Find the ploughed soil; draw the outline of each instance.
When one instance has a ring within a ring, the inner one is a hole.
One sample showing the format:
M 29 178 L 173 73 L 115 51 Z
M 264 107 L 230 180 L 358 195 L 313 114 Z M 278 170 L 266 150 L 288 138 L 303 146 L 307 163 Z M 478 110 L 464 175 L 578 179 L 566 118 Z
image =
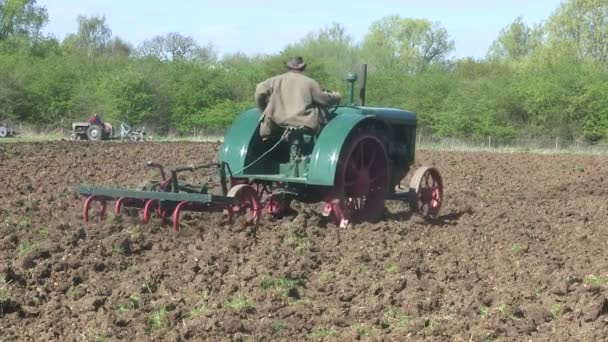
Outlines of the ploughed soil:
M 388 202 L 385 220 L 342 230 L 339 242 L 336 227 L 319 216 L 320 206 L 293 204 L 299 214 L 276 221 L 264 221 L 253 238 L 251 229 L 222 223 L 222 213 L 186 214 L 178 235 L 156 220 L 144 226 L 135 214 L 109 215 L 105 223 L 82 224 L 81 212 L 82 201 L 74 192 L 78 183 L 135 186 L 154 176 L 142 166 L 148 160 L 175 165 L 215 160 L 218 144 L 193 143 L 125 143 L 55 142 L 45 143 L 0 144 L 0 341 L 300 341 L 307 340 L 348 341 L 352 340 L 391 341 L 415 340 L 452 341 L 594 341 L 608 337 L 608 156 L 418 151 L 416 165 L 436 165 L 444 176 L 446 202 L 439 219 L 428 222 L 413 214 L 404 203 Z M 210 175 L 202 173 L 192 180 L 206 181 Z

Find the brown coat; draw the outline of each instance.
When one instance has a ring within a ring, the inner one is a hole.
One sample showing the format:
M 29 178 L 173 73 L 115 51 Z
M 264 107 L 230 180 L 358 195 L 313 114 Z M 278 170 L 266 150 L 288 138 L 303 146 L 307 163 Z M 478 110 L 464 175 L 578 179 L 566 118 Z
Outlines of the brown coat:
M 340 101 L 339 95 L 324 92 L 316 81 L 299 72 L 289 71 L 283 74 L 270 78 L 257 85 L 255 95 L 255 101 L 263 114 L 261 118 L 260 134 L 264 139 L 276 133 L 279 127 L 307 127 L 318 133 L 326 121 L 325 114 L 323 108 Z

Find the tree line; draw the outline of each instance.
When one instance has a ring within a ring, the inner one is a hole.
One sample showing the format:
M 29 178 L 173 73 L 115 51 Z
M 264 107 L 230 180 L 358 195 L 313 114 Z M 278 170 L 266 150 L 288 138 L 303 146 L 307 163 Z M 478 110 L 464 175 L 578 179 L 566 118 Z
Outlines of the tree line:
M 440 23 L 424 19 L 391 15 L 375 20 L 361 41 L 355 41 L 340 23 L 332 23 L 286 46 L 279 53 L 264 55 L 228 54 L 220 57 L 212 44 L 201 45 L 194 38 L 175 32 L 155 36 L 135 46 L 113 34 L 104 16 L 78 16 L 78 30 L 61 40 L 42 33 L 49 20 L 47 10 L 32 0 L 0 0 L 0 119 L 39 125 L 52 125 L 62 121 L 81 120 L 97 112 L 107 121 L 125 120 L 131 124 L 152 126 L 160 132 L 172 129 L 184 132 L 197 128 L 226 128 L 239 112 L 254 105 L 253 95 L 256 84 L 266 78 L 284 71 L 284 61 L 290 55 L 302 55 L 308 63 L 307 73 L 327 88 L 346 94 L 345 74 L 350 71 L 359 71 L 361 63 L 368 63 L 367 105 L 407 108 L 418 114 L 420 130 L 440 136 L 459 137 L 493 136 L 502 138 L 550 136 L 589 142 L 608 140 L 608 13 L 608 0 L 564 0 L 544 22 L 530 25 L 518 17 L 499 33 L 484 58 L 454 58 L 455 44 L 448 32 Z

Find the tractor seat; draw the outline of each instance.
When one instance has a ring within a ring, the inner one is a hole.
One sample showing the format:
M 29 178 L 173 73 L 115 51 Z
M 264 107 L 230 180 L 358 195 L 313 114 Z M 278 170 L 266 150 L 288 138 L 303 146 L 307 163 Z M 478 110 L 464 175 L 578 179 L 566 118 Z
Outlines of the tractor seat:
M 285 130 L 288 134 L 287 138 L 289 141 L 293 141 L 303 137 L 306 135 L 313 137 L 317 134 L 311 129 L 307 127 L 303 126 L 294 127 L 290 126 L 291 127 L 286 127 Z

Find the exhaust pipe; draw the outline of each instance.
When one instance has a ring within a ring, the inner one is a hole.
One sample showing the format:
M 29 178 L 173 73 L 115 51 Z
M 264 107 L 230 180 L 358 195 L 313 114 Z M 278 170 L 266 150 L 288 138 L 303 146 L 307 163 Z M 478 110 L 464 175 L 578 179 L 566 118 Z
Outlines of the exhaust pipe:
M 361 106 L 365 106 L 366 85 L 367 75 L 367 64 L 363 64 L 362 67 L 362 76 L 361 81 L 360 96 Z

